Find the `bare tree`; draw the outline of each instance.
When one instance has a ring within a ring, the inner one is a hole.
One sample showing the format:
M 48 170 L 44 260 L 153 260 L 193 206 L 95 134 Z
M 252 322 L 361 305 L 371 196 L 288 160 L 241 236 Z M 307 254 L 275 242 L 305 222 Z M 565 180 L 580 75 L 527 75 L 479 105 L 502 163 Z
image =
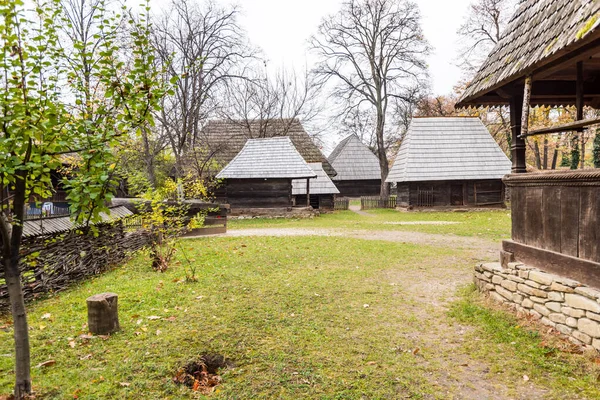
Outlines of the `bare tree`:
M 247 44 L 243 31 L 237 21 L 239 10 L 235 7 L 223 7 L 210 0 L 198 4 L 190 0 L 174 0 L 162 17 L 156 20 L 154 34 L 154 44 L 158 51 L 158 58 L 166 70 L 165 79 L 175 81 L 174 94 L 163 101 L 162 110 L 157 117 L 167 138 L 176 160 L 177 170 L 181 172 L 183 155 L 193 146 L 198 137 L 203 121 L 214 112 L 220 101 L 226 87 L 232 80 L 245 78 L 244 68 L 245 62 L 254 58 L 254 52 Z
M 476 0 L 469 6 L 469 12 L 464 22 L 458 30 L 462 45 L 459 54 L 459 61 L 462 68 L 471 75 L 477 70 L 494 46 L 498 43 L 505 28 L 516 8 L 517 0 Z
M 249 138 L 255 138 L 266 137 L 273 134 L 270 126 L 277 124 L 276 134 L 281 135 L 286 135 L 292 125 L 299 119 L 305 124 L 310 124 L 319 114 L 322 109 L 318 100 L 320 87 L 315 81 L 307 69 L 301 76 L 294 70 L 281 69 L 270 77 L 265 69 L 244 80 L 239 80 L 230 85 L 227 92 L 227 101 L 221 113 L 224 118 L 243 127 Z
M 385 136 L 388 120 L 393 111 L 394 104 L 411 103 L 414 89 L 425 75 L 426 69 L 425 57 L 429 51 L 429 46 L 423 35 L 420 24 L 420 13 L 416 4 L 405 0 L 346 0 L 338 13 L 323 20 L 316 35 L 311 38 L 310 43 L 312 48 L 321 60 L 313 72 L 325 81 L 333 81 L 332 97 L 338 101 L 341 108 L 340 115 L 350 114 L 359 109 L 372 109 L 375 115 L 375 131 L 376 145 L 382 176 L 381 195 L 388 195 L 388 186 L 385 182 L 389 169 Z

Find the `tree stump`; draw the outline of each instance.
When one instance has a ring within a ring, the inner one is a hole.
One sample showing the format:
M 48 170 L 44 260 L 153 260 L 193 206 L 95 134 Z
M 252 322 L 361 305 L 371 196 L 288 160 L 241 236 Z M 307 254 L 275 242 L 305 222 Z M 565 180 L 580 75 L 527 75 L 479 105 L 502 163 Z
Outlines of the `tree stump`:
M 90 297 L 86 299 L 88 310 L 88 328 L 91 333 L 101 335 L 105 335 L 119 331 L 120 329 L 118 317 L 118 295 L 113 293 L 102 293 Z

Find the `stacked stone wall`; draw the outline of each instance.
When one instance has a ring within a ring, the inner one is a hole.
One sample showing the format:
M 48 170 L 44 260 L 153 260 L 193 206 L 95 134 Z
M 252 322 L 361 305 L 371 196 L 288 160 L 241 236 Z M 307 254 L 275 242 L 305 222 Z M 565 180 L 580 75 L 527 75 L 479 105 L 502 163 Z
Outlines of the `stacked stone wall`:
M 544 272 L 538 269 L 518 263 L 508 263 L 507 268 L 503 268 L 499 262 L 476 265 L 474 281 L 480 291 L 488 294 L 493 300 L 510 305 L 521 313 L 530 315 L 564 335 L 572 342 L 581 345 L 590 346 L 600 351 L 600 290 L 592 288 L 570 279 Z

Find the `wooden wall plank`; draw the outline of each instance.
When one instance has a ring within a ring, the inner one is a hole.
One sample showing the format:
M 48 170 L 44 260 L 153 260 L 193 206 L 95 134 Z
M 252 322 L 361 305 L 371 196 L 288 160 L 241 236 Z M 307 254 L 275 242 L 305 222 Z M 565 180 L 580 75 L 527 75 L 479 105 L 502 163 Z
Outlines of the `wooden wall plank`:
M 598 188 L 594 187 L 582 187 L 580 190 L 580 204 L 579 227 L 579 257 L 585 259 L 597 262 L 600 262 L 600 248 L 599 244 L 600 236 L 600 225 L 597 217 L 600 210 L 600 198 L 598 195 Z
M 567 255 L 577 257 L 578 253 L 579 239 L 578 241 L 579 227 L 580 197 L 580 187 L 564 186 L 561 191 L 560 202 L 560 210 L 555 210 L 560 212 L 561 218 L 561 247 L 560 252 Z
M 543 187 L 526 187 L 525 204 L 525 211 L 524 215 L 525 221 L 524 225 L 525 231 L 525 239 L 524 243 L 531 246 L 541 247 L 543 242 L 543 230 L 544 218 L 542 206 Z
M 561 186 L 548 186 L 543 188 L 542 208 L 544 215 L 544 223 L 542 229 L 542 239 L 541 248 L 558 252 L 560 252 L 561 246 L 561 225 L 560 200 Z

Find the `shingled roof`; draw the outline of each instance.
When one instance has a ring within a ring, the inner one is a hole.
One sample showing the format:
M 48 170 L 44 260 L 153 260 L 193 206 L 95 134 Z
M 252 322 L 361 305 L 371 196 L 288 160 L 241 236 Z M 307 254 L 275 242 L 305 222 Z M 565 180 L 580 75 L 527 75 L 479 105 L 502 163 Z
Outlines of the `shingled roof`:
M 305 130 L 299 120 L 278 119 L 265 121 L 217 120 L 209 121 L 202 130 L 199 145 L 207 147 L 210 152 L 214 154 L 214 158 L 220 165 L 226 165 L 240 152 L 248 139 L 288 136 L 297 150 L 307 163 L 322 162 L 325 170 L 329 176 L 335 176 L 336 172 Z
M 501 38 L 461 97 L 458 106 L 487 104 L 481 97 L 509 83 L 522 78 L 551 63 L 556 63 L 567 54 L 579 49 L 600 38 L 600 0 L 524 0 L 520 4 Z
M 329 156 L 328 160 L 336 171 L 337 175 L 333 177 L 333 181 L 362 180 L 372 180 L 381 179 L 381 171 L 378 158 L 373 153 L 356 135 L 352 134 L 340 142 Z
M 309 190 L 310 194 L 339 194 L 340 192 L 324 170 L 321 163 L 310 163 L 309 166 L 317 175 L 316 179 L 311 179 Z M 292 181 L 292 195 L 306 195 L 306 179 L 298 179 Z
M 217 179 L 235 179 L 302 178 L 315 178 L 317 175 L 308 165 L 294 146 L 289 137 L 272 137 L 274 138 L 253 139 L 249 139 L 238 154 L 233 159 L 230 163 L 217 174 Z
M 451 117 L 441 117 L 439 118 L 414 118 L 406 135 L 402 142 L 400 149 L 386 182 L 436 181 L 441 180 L 454 180 L 499 179 L 511 172 L 511 163 L 492 137 L 479 118 Z

